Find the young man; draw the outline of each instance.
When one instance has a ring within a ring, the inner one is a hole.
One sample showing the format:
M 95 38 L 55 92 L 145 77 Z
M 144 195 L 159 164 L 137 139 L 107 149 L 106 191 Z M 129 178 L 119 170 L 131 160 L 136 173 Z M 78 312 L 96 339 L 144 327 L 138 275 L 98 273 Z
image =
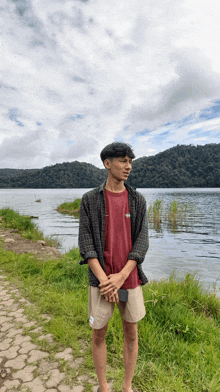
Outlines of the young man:
M 124 392 L 132 392 L 131 385 L 136 363 L 138 348 L 137 322 L 145 316 L 145 310 L 141 285 L 147 284 L 147 280 L 141 266 L 149 245 L 148 238 L 148 229 L 145 200 L 143 196 L 125 183 L 132 168 L 132 160 L 135 156 L 130 146 L 123 143 L 112 143 L 104 148 L 100 155 L 104 165 L 108 172 L 107 182 L 83 195 L 80 210 L 79 241 L 80 252 L 83 259 L 80 264 L 89 263 L 89 317 L 90 325 L 93 329 L 92 342 L 92 351 L 94 363 L 99 383 L 99 392 L 110 392 L 105 375 L 106 371 L 107 353 L 105 339 L 108 323 L 113 313 L 115 301 L 118 306 L 122 317 L 124 340 L 123 356 L 124 360 L 125 375 L 122 390 Z M 128 292 L 128 300 L 123 296 Z

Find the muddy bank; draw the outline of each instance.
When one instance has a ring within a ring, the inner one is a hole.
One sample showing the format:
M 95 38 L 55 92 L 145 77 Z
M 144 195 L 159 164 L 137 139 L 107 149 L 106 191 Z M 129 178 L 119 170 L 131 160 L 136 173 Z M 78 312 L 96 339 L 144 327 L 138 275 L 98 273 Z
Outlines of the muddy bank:
M 0 218 L 0 247 L 2 244 L 4 248 L 9 251 L 12 251 L 18 254 L 23 254 L 30 253 L 36 256 L 40 260 L 58 259 L 62 257 L 62 255 L 59 250 L 52 246 L 47 246 L 44 240 L 40 240 L 36 242 L 21 237 L 18 230 L 12 229 L 5 229 L 1 222 L 1 216 Z

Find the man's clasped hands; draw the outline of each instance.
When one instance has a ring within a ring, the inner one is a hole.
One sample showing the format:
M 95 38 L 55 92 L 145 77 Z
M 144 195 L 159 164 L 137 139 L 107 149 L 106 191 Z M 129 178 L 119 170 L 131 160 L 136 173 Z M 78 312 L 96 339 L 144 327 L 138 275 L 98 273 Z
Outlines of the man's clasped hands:
M 114 302 L 119 303 L 118 291 L 122 286 L 124 282 L 124 278 L 121 273 L 118 273 L 114 274 L 110 274 L 105 281 L 101 282 L 99 285 L 100 290 L 102 294 L 105 298 L 107 302 Z

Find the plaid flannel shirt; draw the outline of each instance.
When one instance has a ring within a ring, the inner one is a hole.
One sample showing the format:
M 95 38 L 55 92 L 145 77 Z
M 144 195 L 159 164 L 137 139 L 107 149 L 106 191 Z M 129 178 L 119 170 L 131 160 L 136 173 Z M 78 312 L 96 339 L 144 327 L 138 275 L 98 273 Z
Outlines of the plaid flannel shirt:
M 80 210 L 79 235 L 79 243 L 80 253 L 83 259 L 79 264 L 82 265 L 88 263 L 88 258 L 97 258 L 104 271 L 105 271 L 104 258 L 105 223 L 105 194 L 104 190 L 105 186 L 105 181 L 102 185 L 84 194 L 81 201 Z M 132 249 L 128 256 L 128 260 L 132 259 L 137 261 L 137 266 L 139 277 L 142 281 L 142 285 L 146 284 L 148 280 L 142 269 L 141 263 L 143 262 L 149 246 L 148 225 L 145 197 L 128 185 L 126 183 L 125 186 L 128 191 L 128 196 L 131 224 Z M 88 271 L 89 275 L 89 284 L 92 286 L 98 287 L 99 281 L 89 267 Z

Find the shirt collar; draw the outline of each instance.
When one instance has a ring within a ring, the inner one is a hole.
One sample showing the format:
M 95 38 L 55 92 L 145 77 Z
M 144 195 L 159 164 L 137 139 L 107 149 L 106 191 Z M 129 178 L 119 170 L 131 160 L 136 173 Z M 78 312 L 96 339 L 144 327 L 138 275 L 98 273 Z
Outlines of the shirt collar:
M 124 183 L 125 186 L 127 190 L 131 196 L 136 197 L 136 193 L 134 189 L 130 186 L 128 184 Z M 104 192 L 106 181 L 102 183 L 98 188 L 99 193 L 104 193 Z

